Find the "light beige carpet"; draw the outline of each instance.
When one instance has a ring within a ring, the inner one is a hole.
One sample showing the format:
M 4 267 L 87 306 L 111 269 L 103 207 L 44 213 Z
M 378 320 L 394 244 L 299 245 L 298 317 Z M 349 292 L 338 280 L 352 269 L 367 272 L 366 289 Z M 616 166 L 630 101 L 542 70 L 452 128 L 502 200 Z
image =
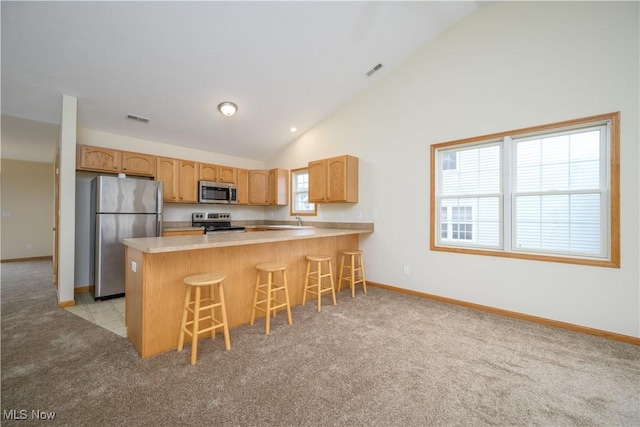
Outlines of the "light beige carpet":
M 271 336 L 265 336 L 263 318 L 254 325 L 231 329 L 231 351 L 224 351 L 223 339 L 201 341 L 197 366 L 188 365 L 189 347 L 181 353 L 171 351 L 142 361 L 127 340 L 57 307 L 50 262 L 2 263 L 1 307 L 2 333 L 2 425 L 43 425 L 41 420 L 12 421 L 5 418 L 13 410 L 56 412 L 54 424 L 76 426 L 238 425 L 243 426 L 369 426 L 568 425 L 640 426 L 640 347 L 497 316 L 370 287 L 368 294 L 351 299 L 348 291 L 340 292 L 335 308 L 325 296 L 322 313 L 316 313 L 315 303 L 293 308 L 293 325 L 287 326 L 284 315 L 274 319 Z

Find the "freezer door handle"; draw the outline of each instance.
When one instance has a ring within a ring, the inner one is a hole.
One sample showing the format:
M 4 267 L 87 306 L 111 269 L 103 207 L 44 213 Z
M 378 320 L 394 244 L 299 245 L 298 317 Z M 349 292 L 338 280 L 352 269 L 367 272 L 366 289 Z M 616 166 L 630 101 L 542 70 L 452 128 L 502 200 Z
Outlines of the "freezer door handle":
M 163 182 L 161 181 L 155 181 L 158 183 L 157 188 L 157 199 L 156 197 L 157 203 L 157 208 L 156 212 L 162 214 L 163 210 Z

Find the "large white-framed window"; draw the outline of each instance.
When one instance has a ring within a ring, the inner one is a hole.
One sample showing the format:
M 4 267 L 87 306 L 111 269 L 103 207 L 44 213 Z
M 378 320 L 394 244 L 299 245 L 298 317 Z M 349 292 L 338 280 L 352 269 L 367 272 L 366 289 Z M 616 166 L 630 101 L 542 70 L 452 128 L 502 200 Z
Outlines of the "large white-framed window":
M 431 152 L 431 249 L 613 267 L 619 267 L 619 112 L 433 145 Z
M 308 168 L 291 169 L 291 193 L 290 214 L 298 216 L 313 216 L 317 215 L 317 208 L 315 203 L 309 203 L 309 179 Z

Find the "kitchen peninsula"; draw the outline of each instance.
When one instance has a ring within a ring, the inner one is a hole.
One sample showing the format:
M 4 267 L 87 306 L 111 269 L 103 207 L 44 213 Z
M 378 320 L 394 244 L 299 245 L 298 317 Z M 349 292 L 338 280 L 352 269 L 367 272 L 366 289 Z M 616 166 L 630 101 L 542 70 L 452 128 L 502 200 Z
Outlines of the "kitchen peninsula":
M 185 290 L 182 279 L 189 275 L 207 272 L 217 272 L 226 275 L 225 286 L 225 299 L 230 327 L 249 323 L 255 282 L 257 264 L 268 262 L 283 262 L 288 264 L 287 272 L 291 305 L 299 305 L 302 301 L 306 263 L 305 256 L 311 254 L 332 254 L 334 274 L 338 275 L 339 255 L 342 250 L 358 248 L 360 235 L 373 232 L 373 224 L 359 224 L 360 228 L 307 228 L 275 230 L 246 233 L 219 233 L 215 234 L 125 239 L 125 291 L 127 336 L 143 359 L 177 347 L 180 321 Z

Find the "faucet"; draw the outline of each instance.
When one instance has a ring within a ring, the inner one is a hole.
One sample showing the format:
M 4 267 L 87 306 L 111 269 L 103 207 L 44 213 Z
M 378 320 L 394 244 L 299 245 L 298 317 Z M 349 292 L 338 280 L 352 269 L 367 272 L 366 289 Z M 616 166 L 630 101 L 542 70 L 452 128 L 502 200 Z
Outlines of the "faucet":
M 296 216 L 295 218 L 296 218 L 298 222 L 298 226 L 302 226 L 302 222 L 300 216 Z

